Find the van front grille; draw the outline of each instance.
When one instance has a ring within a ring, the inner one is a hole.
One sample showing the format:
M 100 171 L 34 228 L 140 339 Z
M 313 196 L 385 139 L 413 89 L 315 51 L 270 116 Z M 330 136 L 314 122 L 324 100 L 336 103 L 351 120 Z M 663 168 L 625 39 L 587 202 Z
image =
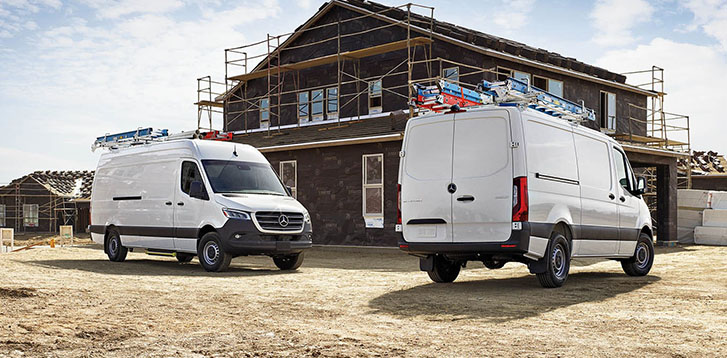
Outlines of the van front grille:
M 304 222 L 304 217 L 302 213 L 290 212 L 256 212 L 255 215 L 257 221 L 261 228 L 265 230 L 278 231 L 299 231 L 303 228 Z

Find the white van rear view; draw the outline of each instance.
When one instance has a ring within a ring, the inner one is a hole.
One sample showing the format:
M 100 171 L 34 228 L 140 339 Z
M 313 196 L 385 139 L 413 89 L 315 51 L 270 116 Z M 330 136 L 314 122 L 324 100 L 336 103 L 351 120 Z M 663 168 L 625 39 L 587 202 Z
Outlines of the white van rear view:
M 509 261 L 525 263 L 545 287 L 558 287 L 566 281 L 571 257 L 600 257 L 620 260 L 627 274 L 646 275 L 654 261 L 650 212 L 641 197 L 645 188 L 645 179 L 635 177 L 621 146 L 608 136 L 566 120 L 557 118 L 522 106 L 503 106 L 489 105 L 463 112 L 427 115 L 409 120 L 402 145 L 399 179 L 402 237 L 398 247 L 421 258 L 420 266 L 436 282 L 452 282 L 467 261 L 481 261 L 490 269 L 500 268 Z
M 209 271 L 224 271 L 233 257 L 244 255 L 270 255 L 279 268 L 288 270 L 299 268 L 303 259 L 302 250 L 311 247 L 312 228 L 309 215 L 305 208 L 291 196 L 262 154 L 249 145 L 202 140 L 183 139 L 135 145 L 127 148 L 113 149 L 101 155 L 93 184 L 91 203 L 91 234 L 94 241 L 102 244 L 111 261 L 124 261 L 129 250 L 144 250 L 150 254 L 174 256 L 181 262 L 189 262 L 196 254 L 202 266 Z

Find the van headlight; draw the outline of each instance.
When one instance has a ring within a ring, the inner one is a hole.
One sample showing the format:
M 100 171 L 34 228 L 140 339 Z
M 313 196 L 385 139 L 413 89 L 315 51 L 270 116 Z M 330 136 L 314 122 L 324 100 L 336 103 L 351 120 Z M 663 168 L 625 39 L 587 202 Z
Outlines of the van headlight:
M 309 214 L 306 210 L 306 212 L 304 212 L 304 222 L 309 224 L 311 223 L 311 219 Z
M 228 218 L 232 219 L 249 220 L 251 219 L 250 214 L 246 212 L 227 208 L 222 208 L 222 211 L 224 215 Z

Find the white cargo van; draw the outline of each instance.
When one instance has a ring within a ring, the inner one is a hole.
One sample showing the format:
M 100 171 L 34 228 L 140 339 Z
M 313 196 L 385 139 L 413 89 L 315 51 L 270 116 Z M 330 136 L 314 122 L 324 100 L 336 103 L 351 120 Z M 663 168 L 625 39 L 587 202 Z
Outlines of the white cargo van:
M 525 263 L 544 287 L 559 287 L 567 280 L 571 257 L 598 257 L 619 260 L 628 275 L 646 275 L 652 266 L 654 255 L 650 212 L 642 198 L 646 183 L 644 178 L 636 178 L 621 146 L 608 136 L 570 121 L 522 106 L 487 105 L 464 112 L 427 115 L 410 120 L 405 130 L 399 172 L 400 225 L 396 229 L 403 231 L 399 248 L 420 258 L 420 267 L 436 282 L 452 282 L 467 261 L 482 261 L 487 268 L 496 269 L 511 261 Z
M 200 264 L 208 271 L 224 271 L 233 257 L 243 255 L 269 255 L 280 269 L 291 270 L 298 268 L 303 260 L 303 250 L 311 247 L 312 228 L 309 215 L 305 208 L 290 195 L 264 156 L 254 148 L 247 145 L 205 140 L 182 139 L 145 143 L 111 150 L 101 155 L 92 188 L 91 207 L 91 234 L 94 241 L 104 245 L 104 250 L 111 261 L 124 261 L 129 250 L 143 250 L 151 254 L 175 256 L 180 262 L 188 262 L 197 254 Z

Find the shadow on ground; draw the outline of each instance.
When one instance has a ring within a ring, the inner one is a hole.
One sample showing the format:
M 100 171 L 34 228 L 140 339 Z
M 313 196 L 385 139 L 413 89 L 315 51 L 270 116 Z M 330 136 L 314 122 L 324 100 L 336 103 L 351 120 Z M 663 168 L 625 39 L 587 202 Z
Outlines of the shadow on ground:
M 448 284 L 440 284 L 432 283 L 397 291 L 389 292 L 373 299 L 369 303 L 375 314 L 383 313 L 402 317 L 425 316 L 446 320 L 471 318 L 476 319 L 485 319 L 496 323 L 532 317 L 560 308 L 587 302 L 598 302 L 633 291 L 659 281 L 659 276 L 630 277 L 622 273 L 583 272 L 571 274 L 563 287 L 556 289 L 543 289 L 534 275 L 511 278 L 455 282 Z
M 79 270 L 103 274 L 127 276 L 162 276 L 217 277 L 239 277 L 243 276 L 286 275 L 296 274 L 298 271 L 282 271 L 274 267 L 248 267 L 233 263 L 227 272 L 206 272 L 196 260 L 184 264 L 174 261 L 151 258 L 149 259 L 128 259 L 123 262 L 111 262 L 106 259 L 77 259 L 37 260 L 39 261 L 23 262 L 30 265 L 68 270 Z

